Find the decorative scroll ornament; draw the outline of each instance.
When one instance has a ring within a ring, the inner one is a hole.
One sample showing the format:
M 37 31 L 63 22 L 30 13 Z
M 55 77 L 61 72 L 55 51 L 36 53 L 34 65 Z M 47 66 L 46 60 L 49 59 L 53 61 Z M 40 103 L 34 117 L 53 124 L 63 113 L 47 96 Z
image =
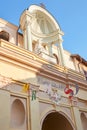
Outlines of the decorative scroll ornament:
M 75 87 L 76 89 L 74 93 L 74 89 L 73 91 L 69 86 L 69 84 L 67 84 L 64 90 L 65 94 L 69 94 L 69 99 L 71 99 L 77 94 L 79 90 L 79 87 L 76 83 Z
M 57 89 L 55 88 L 51 88 L 51 92 L 48 88 L 46 91 L 46 92 L 49 96 L 49 97 L 52 101 L 54 103 L 58 105 L 60 103 L 61 99 L 61 95 L 59 94 Z

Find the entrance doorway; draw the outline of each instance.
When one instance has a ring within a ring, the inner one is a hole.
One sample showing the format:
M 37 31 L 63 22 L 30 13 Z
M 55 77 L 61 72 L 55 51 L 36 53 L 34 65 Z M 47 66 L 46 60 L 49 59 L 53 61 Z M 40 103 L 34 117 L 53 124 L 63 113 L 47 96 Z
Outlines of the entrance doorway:
M 66 118 L 66 117 L 61 114 L 57 112 L 53 112 L 49 114 L 48 114 L 44 120 L 42 126 L 42 130 L 74 130 L 71 125 L 70 123 Z

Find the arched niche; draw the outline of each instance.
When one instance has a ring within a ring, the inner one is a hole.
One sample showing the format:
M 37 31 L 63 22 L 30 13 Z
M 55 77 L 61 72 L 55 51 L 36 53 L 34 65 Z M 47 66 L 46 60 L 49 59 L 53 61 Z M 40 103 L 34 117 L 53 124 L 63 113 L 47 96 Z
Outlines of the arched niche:
M 30 29 L 32 42 L 33 40 L 37 41 L 38 39 L 41 40 L 42 43 L 52 43 L 52 42 L 56 43 L 56 40 L 58 43 L 58 40 L 63 34 L 64 36 L 63 32 L 62 32 L 59 24 L 51 14 L 45 9 L 39 6 L 35 5 L 31 5 L 28 9 L 23 12 L 20 18 L 20 27 L 23 32 L 24 32 L 24 36 L 26 32 L 27 33 L 26 31 L 25 33 L 25 30 L 29 32 Z M 29 26 L 29 30 L 28 28 L 27 26 Z M 30 33 L 29 34 L 30 36 Z
M 53 45 L 54 43 L 56 47 L 57 44 L 59 44 L 58 46 L 60 53 L 60 58 L 62 62 L 63 66 L 65 64 L 64 62 L 64 58 L 62 42 L 63 42 L 62 37 L 64 34 L 61 29 L 59 24 L 51 14 L 45 9 L 39 6 L 35 5 L 31 5 L 28 9 L 23 12 L 20 18 L 20 28 L 23 32 L 24 42 L 24 48 L 32 52 L 34 49 L 36 45 L 37 44 L 40 51 L 39 51 L 41 55 L 40 56 L 54 63 L 55 63 L 56 60 L 55 59 L 53 56 L 52 47 L 53 49 Z M 44 49 L 44 46 L 47 46 L 48 50 Z M 47 54 L 49 55 L 46 55 Z
M 24 105 L 21 100 L 17 99 L 15 99 L 12 104 L 11 107 L 11 126 L 13 127 L 17 127 L 15 128 L 20 127 L 24 124 L 25 120 L 25 110 Z
M 31 15 L 32 13 L 32 17 L 31 30 L 32 33 L 34 38 L 41 39 L 43 43 L 49 43 L 54 41 L 55 43 L 58 39 L 61 31 L 61 35 L 62 34 L 64 33 L 62 32 L 59 24 L 51 14 L 45 9 L 39 6 L 35 5 L 31 5 L 28 10 Z
M 35 23 L 39 25 L 41 29 L 42 30 L 36 30 L 34 27 L 36 26 L 34 25 L 33 29 L 34 28 L 37 32 L 45 34 L 48 34 L 52 32 L 57 30 L 58 28 L 60 31 L 60 26 L 59 25 L 51 14 L 45 9 L 39 6 L 35 5 L 31 5 L 28 10 L 30 10 L 28 11 L 32 14 L 34 14 L 34 20 L 36 21 L 32 21 Z M 38 32 L 40 31 L 43 30 L 41 31 L 43 32 Z M 47 31 L 46 29 L 47 27 Z

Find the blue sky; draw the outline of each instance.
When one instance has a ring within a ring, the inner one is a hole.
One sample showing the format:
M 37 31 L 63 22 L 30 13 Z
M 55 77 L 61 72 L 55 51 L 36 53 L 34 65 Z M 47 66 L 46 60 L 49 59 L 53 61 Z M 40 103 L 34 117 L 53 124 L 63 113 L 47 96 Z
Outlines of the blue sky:
M 64 49 L 72 53 L 73 54 L 78 54 L 82 57 L 87 60 L 87 0 L 2 0 L 0 3 L 0 17 L 16 25 L 19 25 L 19 19 L 22 12 L 30 6 L 30 5 L 35 4 L 40 5 L 38 4 L 43 3 L 46 7 L 47 10 L 53 15 L 60 25 L 61 28 L 65 35 L 63 37 L 63 41 L 64 39 L 63 45 Z

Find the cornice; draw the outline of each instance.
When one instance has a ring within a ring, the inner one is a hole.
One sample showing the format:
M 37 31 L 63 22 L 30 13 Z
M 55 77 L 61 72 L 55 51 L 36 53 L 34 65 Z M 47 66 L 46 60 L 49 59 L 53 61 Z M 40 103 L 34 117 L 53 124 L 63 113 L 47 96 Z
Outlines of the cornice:
M 84 79 L 85 78 L 84 75 L 81 74 L 74 71 L 61 66 L 59 66 L 55 64 L 50 63 L 42 58 L 33 53 L 29 51 L 12 44 L 6 41 L 2 40 L 0 40 L 0 60 L 2 60 L 2 61 L 10 63 L 23 68 L 24 69 L 25 69 L 35 72 L 38 76 L 38 74 L 40 75 L 44 75 L 42 76 L 50 78 L 56 81 L 59 81 L 65 83 L 69 82 L 76 83 L 77 83 L 81 86 L 86 89 L 87 83 Z
M 13 64 L 13 63 L 19 66 L 24 67 L 26 66 L 26 68 L 31 70 L 38 74 L 44 75 L 48 75 L 47 76 L 52 78 L 53 77 L 57 80 L 57 78 L 62 79 L 60 78 L 66 79 L 64 71 L 64 68 L 60 67 L 55 68 L 53 67 L 52 66 L 49 62 L 48 64 L 48 61 L 44 60 L 33 53 L 30 52 L 24 49 L 19 47 L 12 44 L 8 44 L 10 43 L 3 40 L 1 40 L 0 45 L 0 55 L 1 55 L 0 59 L 8 62 Z M 60 69 L 59 71 L 57 70 Z M 52 77 L 51 76 L 52 74 Z
M 47 34 L 43 34 L 36 32 L 32 29 L 31 30 L 33 35 L 34 35 L 40 38 L 40 37 L 43 38 L 48 38 L 57 36 L 57 38 L 59 34 L 62 35 L 63 35 L 62 31 L 58 30 L 55 30 L 54 32 Z

